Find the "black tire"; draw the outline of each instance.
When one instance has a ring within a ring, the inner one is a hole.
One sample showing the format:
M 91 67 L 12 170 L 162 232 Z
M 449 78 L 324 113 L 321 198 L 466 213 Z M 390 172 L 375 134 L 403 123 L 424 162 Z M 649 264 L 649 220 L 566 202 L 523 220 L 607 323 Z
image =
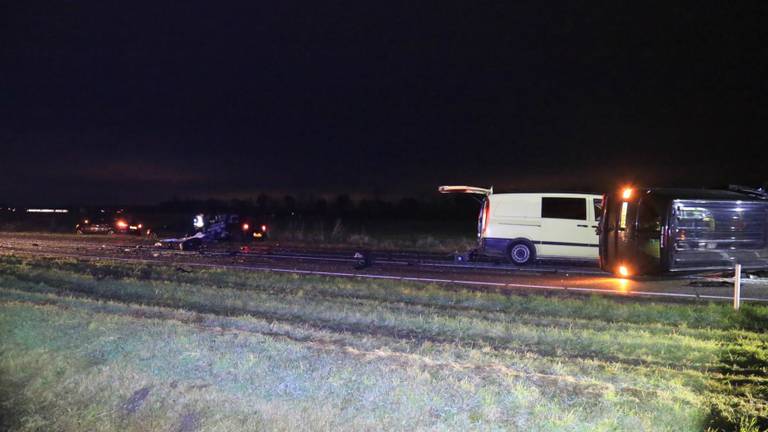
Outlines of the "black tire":
M 536 251 L 534 245 L 527 241 L 516 241 L 509 245 L 508 254 L 509 261 L 516 265 L 521 266 L 530 264 L 534 262 L 536 258 Z

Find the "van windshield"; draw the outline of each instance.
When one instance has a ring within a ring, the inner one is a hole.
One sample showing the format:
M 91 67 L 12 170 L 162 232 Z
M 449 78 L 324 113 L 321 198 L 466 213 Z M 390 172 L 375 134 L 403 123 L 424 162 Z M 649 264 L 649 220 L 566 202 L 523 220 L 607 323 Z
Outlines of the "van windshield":
M 638 210 L 637 230 L 641 233 L 660 233 L 661 229 L 661 217 L 657 209 L 645 200 L 641 200 Z

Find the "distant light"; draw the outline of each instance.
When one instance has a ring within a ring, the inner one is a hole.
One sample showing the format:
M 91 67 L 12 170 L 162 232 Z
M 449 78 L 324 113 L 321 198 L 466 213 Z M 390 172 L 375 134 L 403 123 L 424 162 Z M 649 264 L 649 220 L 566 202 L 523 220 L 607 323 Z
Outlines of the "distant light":
M 250 227 L 249 224 L 245 223 L 242 226 L 242 230 L 245 231 L 249 230 Z
M 626 200 L 631 198 L 631 197 L 633 193 L 633 189 L 628 187 L 629 188 L 625 188 L 622 193 L 622 198 Z
M 88 224 L 90 223 L 89 219 L 84 219 L 84 224 Z
M 67 213 L 70 211 L 66 209 L 27 209 L 26 211 L 29 213 Z
M 125 228 L 129 225 L 124 221 L 122 220 L 118 220 L 116 223 L 117 226 L 121 228 Z
M 262 232 L 266 232 L 267 230 L 267 226 L 265 225 L 261 225 L 261 230 Z
M 141 229 L 143 228 L 143 225 L 142 224 L 138 224 L 138 228 Z
M 630 271 L 628 267 L 624 265 L 620 265 L 618 268 L 618 272 L 620 276 L 625 277 L 626 277 L 630 276 Z

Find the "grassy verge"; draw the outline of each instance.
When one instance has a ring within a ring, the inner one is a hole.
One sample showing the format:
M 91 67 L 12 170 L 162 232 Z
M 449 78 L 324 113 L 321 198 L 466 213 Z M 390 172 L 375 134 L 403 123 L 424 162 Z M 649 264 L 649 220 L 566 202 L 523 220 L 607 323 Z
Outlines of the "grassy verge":
M 612 299 L 524 296 L 451 289 L 438 285 L 190 269 L 176 267 L 2 257 L 0 261 L 0 398 L 5 426 L 21 430 L 167 430 L 334 429 L 691 430 L 760 430 L 767 427 L 766 384 L 768 308 L 748 305 L 738 314 L 724 305 L 621 302 Z

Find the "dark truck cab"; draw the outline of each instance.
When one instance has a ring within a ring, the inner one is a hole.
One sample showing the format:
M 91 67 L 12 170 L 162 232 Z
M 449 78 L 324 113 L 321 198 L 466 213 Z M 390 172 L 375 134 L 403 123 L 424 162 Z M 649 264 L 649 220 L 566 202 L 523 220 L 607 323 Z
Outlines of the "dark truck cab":
M 638 188 L 628 188 L 605 196 L 602 215 L 598 229 L 599 239 L 600 265 L 603 270 L 625 276 L 674 272 L 695 272 L 733 269 L 735 264 L 741 264 L 744 269 L 768 269 L 768 196 L 764 192 L 741 189 L 729 190 Z

